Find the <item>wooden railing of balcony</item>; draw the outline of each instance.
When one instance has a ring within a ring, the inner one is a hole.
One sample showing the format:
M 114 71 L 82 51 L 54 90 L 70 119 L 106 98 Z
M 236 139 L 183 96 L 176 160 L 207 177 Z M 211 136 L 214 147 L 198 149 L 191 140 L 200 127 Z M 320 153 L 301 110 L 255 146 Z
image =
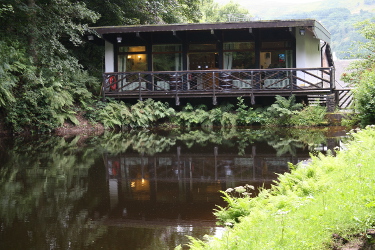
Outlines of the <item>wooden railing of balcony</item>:
M 103 98 L 110 97 L 121 99 L 128 98 L 137 98 L 141 100 L 144 98 L 175 98 L 178 106 L 180 97 L 212 97 L 214 105 L 216 102 L 216 97 L 261 96 L 284 95 L 302 95 L 327 94 L 332 93 L 335 88 L 334 67 L 328 68 L 305 68 L 259 69 L 223 70 L 214 70 L 155 72 L 156 71 L 140 72 L 115 72 L 103 74 L 103 83 L 102 88 Z

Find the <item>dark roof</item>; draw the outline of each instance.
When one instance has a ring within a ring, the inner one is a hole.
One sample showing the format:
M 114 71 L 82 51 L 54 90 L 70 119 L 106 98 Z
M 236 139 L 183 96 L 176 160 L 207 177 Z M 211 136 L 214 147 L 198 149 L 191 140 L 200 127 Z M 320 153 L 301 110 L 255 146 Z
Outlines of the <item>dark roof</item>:
M 95 27 L 91 28 L 101 35 L 106 34 L 113 34 L 147 32 L 179 31 L 210 30 L 240 29 L 259 28 L 304 28 L 308 29 L 313 32 L 316 37 L 327 42 L 330 42 L 330 34 L 320 23 L 313 19 L 304 19 L 300 20 L 277 20 L 240 22 L 220 23 L 199 23 L 177 24 L 168 24 L 146 25 L 113 26 Z

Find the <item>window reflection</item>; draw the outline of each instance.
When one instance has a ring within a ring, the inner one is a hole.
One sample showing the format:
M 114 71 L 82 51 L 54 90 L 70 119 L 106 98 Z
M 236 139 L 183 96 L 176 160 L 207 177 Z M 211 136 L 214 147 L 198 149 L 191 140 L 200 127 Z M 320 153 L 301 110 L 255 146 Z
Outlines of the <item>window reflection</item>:
M 153 70 L 156 71 L 178 71 L 182 70 L 182 45 L 178 44 L 170 44 L 166 45 L 153 45 Z
M 232 42 L 230 43 L 224 43 L 224 55 L 223 59 L 224 65 L 224 69 L 247 69 L 256 68 L 255 61 L 255 43 L 253 42 Z

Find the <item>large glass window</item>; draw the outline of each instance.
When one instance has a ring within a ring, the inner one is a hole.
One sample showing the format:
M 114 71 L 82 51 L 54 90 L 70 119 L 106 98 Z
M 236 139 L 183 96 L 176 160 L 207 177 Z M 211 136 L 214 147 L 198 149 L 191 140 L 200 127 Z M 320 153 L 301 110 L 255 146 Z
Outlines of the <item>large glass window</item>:
M 147 60 L 146 47 L 144 46 L 123 46 L 119 48 L 118 63 L 118 71 L 121 72 L 130 72 L 147 71 L 148 69 Z
M 250 69 L 255 68 L 255 46 L 254 42 L 231 42 L 229 43 L 224 43 L 223 47 L 224 49 L 224 58 L 223 56 L 224 69 Z
M 182 70 L 182 45 L 178 44 L 170 44 L 168 45 L 153 45 L 153 71 L 178 71 Z
M 262 42 L 261 46 L 262 48 L 260 56 L 260 60 L 261 68 L 267 69 L 268 68 L 292 68 L 293 66 L 293 51 L 291 48 L 291 43 L 288 41 L 274 41 L 272 42 Z
M 145 54 L 129 54 L 127 55 L 119 55 L 118 58 L 118 71 L 121 72 L 131 72 L 146 71 L 148 70 L 147 61 L 147 55 Z

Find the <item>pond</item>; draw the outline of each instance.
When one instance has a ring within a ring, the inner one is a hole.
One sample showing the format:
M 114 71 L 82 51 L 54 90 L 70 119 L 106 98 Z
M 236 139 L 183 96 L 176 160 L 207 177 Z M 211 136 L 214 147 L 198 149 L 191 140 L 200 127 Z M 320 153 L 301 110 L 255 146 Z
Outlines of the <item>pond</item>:
M 220 236 L 223 231 L 222 227 L 217 226 L 213 211 L 217 205 L 225 206 L 219 191 L 245 184 L 249 184 L 257 187 L 269 187 L 279 174 L 289 171 L 288 162 L 295 164 L 309 158 L 311 154 L 323 153 L 340 146 L 340 138 L 346 134 L 343 128 L 330 127 L 322 129 L 291 129 L 287 128 L 275 129 L 248 128 L 201 130 L 178 130 L 136 131 L 89 136 L 68 136 L 64 137 L 44 136 L 33 138 L 0 138 L 0 249 L 173 249 L 188 242 L 187 235 L 202 239 L 205 234 Z

